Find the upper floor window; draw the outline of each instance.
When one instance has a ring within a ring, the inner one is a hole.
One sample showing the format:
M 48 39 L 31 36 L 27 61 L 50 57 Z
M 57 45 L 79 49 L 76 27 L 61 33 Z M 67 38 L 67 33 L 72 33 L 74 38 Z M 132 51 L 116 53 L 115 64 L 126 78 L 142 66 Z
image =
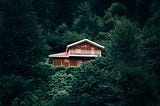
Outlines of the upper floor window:
M 75 52 L 77 54 L 81 54 L 81 49 L 76 49 Z

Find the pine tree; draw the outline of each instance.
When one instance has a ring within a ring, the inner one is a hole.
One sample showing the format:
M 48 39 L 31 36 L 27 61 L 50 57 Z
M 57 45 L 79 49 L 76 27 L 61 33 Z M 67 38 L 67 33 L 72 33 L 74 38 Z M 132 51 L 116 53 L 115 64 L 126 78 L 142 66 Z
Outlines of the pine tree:
M 54 22 L 55 8 L 55 0 L 32 0 L 33 2 L 33 6 L 34 12 L 35 10 L 37 14 L 35 15 L 38 17 L 39 23 L 43 25 L 46 29 L 52 29 L 57 25 L 55 25 L 56 23 Z
M 12 100 L 20 95 L 27 90 L 32 89 L 36 89 L 36 86 L 41 86 L 39 85 L 43 82 L 44 84 L 44 81 L 40 80 L 41 78 L 40 76 L 47 74 L 42 72 L 39 64 L 43 61 L 47 54 L 47 50 L 48 46 L 46 45 L 45 40 L 43 36 L 43 31 L 38 23 L 37 18 L 35 13 L 32 9 L 32 1 L 30 0 L 3 0 L 2 3 L 2 12 L 3 14 L 1 15 L 3 20 L 2 23 L 2 27 L 0 35 L 0 61 L 1 59 L 0 66 L 0 77 L 1 77 L 0 81 L 0 85 L 2 88 L 0 91 L 1 92 L 0 97 L 1 104 L 5 106 L 10 106 Z M 28 84 L 31 82 L 28 82 L 29 79 L 32 80 L 32 84 Z M 34 83 L 38 81 L 38 84 Z M 37 79 L 33 77 L 38 77 Z
M 142 63 L 145 63 L 145 68 L 146 66 L 147 70 L 149 70 L 153 72 L 158 76 L 160 75 L 159 73 L 160 65 L 160 26 L 159 28 L 160 24 L 160 20 L 159 22 L 160 16 L 160 10 L 157 12 L 149 19 L 148 20 L 145 25 L 143 29 L 144 35 L 143 33 L 142 40 L 143 40 L 142 42 L 143 46 L 142 44 L 142 49 L 144 56 L 143 58 L 144 62 Z
M 4 70 L 0 73 L 4 73 L 8 74 L 22 71 L 22 73 L 26 73 L 27 72 L 26 70 L 33 65 L 37 64 L 42 60 L 43 60 L 47 52 L 47 46 L 45 43 L 45 39 L 44 39 L 42 30 L 40 25 L 38 25 L 37 18 L 35 15 L 35 12 L 32 11 L 31 2 L 32 4 L 31 0 L 27 0 L 23 1 L 19 0 L 13 0 L 9 1 L 4 1 L 3 4 L 3 20 L 4 18 L 3 25 L 2 33 L 0 37 L 0 38 L 1 62 L 1 68 Z
M 99 34 L 97 33 L 102 30 L 103 23 L 101 18 L 92 13 L 91 8 L 91 4 L 90 6 L 89 2 L 83 2 L 85 3 L 81 3 L 79 6 L 78 17 L 76 18 L 75 19 L 73 23 L 73 29 L 79 33 L 84 33 L 90 37 L 91 38 L 96 39 L 99 37 L 95 35 Z
M 136 63 L 137 57 L 137 46 L 138 42 L 139 30 L 133 22 L 132 24 L 129 20 L 123 19 L 122 20 L 118 20 L 116 23 L 115 28 L 110 32 L 111 36 L 111 45 L 110 49 L 111 53 L 110 53 L 112 58 L 116 64 L 120 62 L 123 62 L 129 65 L 132 65 Z

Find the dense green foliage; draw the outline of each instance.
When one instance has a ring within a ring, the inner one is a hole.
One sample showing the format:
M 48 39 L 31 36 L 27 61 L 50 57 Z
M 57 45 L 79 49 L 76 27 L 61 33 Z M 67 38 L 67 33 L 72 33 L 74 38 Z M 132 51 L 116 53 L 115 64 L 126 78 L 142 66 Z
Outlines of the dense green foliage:
M 130 1 L 124 0 L 0 0 L 0 105 L 5 106 L 160 106 L 160 76 L 159 72 L 160 68 L 160 0 L 134 0 Z M 103 57 L 84 63 L 77 67 L 54 67 L 48 64 L 47 55 L 53 53 L 64 51 L 66 45 L 82 39 L 87 38 L 105 46 L 104 50 L 102 52 Z
M 119 21 L 118 20 L 114 28 L 110 33 L 112 35 L 111 38 L 111 46 L 110 48 L 112 60 L 116 62 L 114 63 L 123 62 L 127 64 L 130 65 L 136 64 L 137 60 L 136 58 L 138 58 L 137 49 L 138 39 L 137 39 L 139 36 L 139 30 L 133 22 L 132 24 L 129 20 L 123 19 Z

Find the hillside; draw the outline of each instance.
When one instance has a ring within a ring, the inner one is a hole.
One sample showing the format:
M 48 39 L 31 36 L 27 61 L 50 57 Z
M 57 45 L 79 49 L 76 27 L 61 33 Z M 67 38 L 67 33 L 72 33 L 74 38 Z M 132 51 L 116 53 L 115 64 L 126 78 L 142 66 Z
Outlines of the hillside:
M 95 0 L 0 0 L 0 105 L 3 106 L 160 106 L 160 76 L 159 72 L 160 68 L 160 0 Z M 81 64 L 79 67 L 55 67 L 48 63 L 48 55 L 50 54 L 62 52 L 65 50 L 66 45 L 83 39 L 89 39 L 105 47 L 102 52 L 102 57 L 86 63 Z

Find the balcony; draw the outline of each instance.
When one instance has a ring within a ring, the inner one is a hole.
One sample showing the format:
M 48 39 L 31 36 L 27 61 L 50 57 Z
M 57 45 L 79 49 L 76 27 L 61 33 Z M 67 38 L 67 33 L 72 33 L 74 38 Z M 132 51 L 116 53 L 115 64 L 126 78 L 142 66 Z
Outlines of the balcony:
M 69 56 L 87 56 L 96 57 L 101 56 L 101 51 L 99 50 L 82 50 L 78 49 L 76 50 L 69 50 Z

